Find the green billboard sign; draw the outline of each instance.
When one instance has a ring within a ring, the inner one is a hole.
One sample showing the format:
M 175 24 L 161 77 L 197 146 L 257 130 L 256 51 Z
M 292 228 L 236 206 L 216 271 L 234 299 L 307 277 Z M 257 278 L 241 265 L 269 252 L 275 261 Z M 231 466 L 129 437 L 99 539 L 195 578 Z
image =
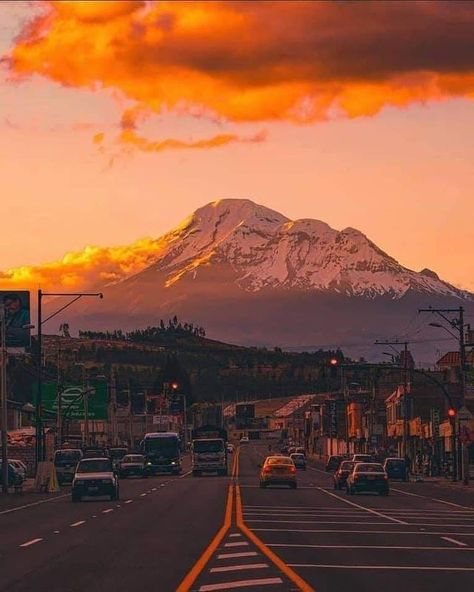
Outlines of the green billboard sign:
M 55 383 L 44 383 L 42 386 L 42 407 L 44 412 L 58 413 L 59 403 L 61 403 L 61 414 L 64 419 L 81 420 L 85 420 L 85 404 L 87 403 L 88 409 L 89 420 L 107 420 L 108 416 L 107 391 L 107 384 L 104 382 L 92 382 L 85 386 L 79 386 L 75 385 L 63 386 L 58 396 L 58 385 Z

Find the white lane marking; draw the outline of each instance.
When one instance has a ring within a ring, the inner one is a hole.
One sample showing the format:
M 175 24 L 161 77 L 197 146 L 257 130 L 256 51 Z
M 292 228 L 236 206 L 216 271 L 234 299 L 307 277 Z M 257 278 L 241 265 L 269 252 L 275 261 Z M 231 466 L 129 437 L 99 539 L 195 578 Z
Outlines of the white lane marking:
M 133 503 L 133 500 L 129 499 L 130 500 L 127 500 L 123 503 L 128 504 Z
M 140 497 L 143 497 L 147 495 L 146 493 L 142 493 L 141 492 Z
M 430 566 L 407 566 L 385 565 L 358 565 L 336 564 L 294 564 L 288 563 L 288 567 L 307 568 L 320 568 L 339 569 L 374 570 L 399 570 L 422 571 L 474 571 L 474 567 L 471 568 L 467 567 L 452 567 Z
M 233 542 L 229 543 L 225 543 L 224 547 L 234 547 L 243 546 L 247 546 L 250 544 L 247 542 Z
M 199 588 L 199 592 L 212 592 L 216 591 L 256 586 L 272 585 L 277 584 L 282 584 L 283 580 L 278 577 L 273 578 L 267 578 L 248 580 L 243 580 L 231 582 L 223 582 L 218 584 L 204 585 Z
M 331 476 L 331 473 L 325 471 L 320 469 L 318 469 L 309 465 L 307 465 L 307 468 L 314 471 L 321 473 L 329 477 Z
M 77 527 L 85 523 L 86 521 L 84 520 L 80 520 L 82 521 L 78 521 L 74 523 L 70 524 L 70 527 Z
M 192 473 L 192 470 L 190 470 L 186 472 L 178 477 L 178 478 L 182 479 L 180 478 L 183 478 Z
M 371 513 L 400 524 L 406 525 L 406 522 L 393 517 L 391 517 L 381 512 L 379 512 L 370 508 L 365 507 L 343 498 L 331 492 L 319 488 L 322 492 L 332 497 L 350 505 Z
M 217 559 L 225 559 L 238 558 L 256 556 L 258 555 L 257 552 L 251 551 L 247 552 L 227 553 L 218 555 Z
M 151 491 L 155 491 L 158 489 L 155 487 L 151 489 L 153 490 Z
M 20 547 L 25 548 L 35 544 L 43 540 L 42 538 L 37 538 L 30 540 L 20 545 Z
M 447 541 L 463 547 L 467 547 L 468 546 L 467 543 L 464 543 L 455 539 L 449 537 L 443 536 L 441 538 Z
M 473 537 L 474 533 L 445 532 L 429 531 L 421 532 L 423 531 L 407 531 L 385 530 L 349 530 L 345 529 L 341 530 L 337 529 L 298 529 L 290 528 L 292 529 L 278 528 L 252 528 L 252 531 L 259 532 L 285 532 L 308 533 L 335 533 L 340 534 L 340 533 L 352 535 L 355 534 L 369 535 L 376 534 L 404 535 L 410 534 L 417 535 L 448 535 L 468 537 Z
M 279 524 L 277 523 L 286 524 L 336 524 L 341 525 L 345 524 L 366 525 L 390 525 L 390 523 L 385 522 L 365 521 L 331 521 L 309 520 L 293 520 L 251 519 L 246 519 L 245 522 L 252 523 L 266 523 Z M 436 524 L 436 526 L 446 526 L 444 525 Z M 403 524 L 407 524 L 405 521 Z
M 42 500 L 28 504 L 5 510 L 1 511 L 0 510 L 0 515 L 2 515 L 18 511 L 42 504 L 52 502 L 62 498 L 68 497 L 71 495 L 69 494 L 65 494 L 63 495 L 57 496 L 53 498 Z
M 326 545 L 304 544 L 271 543 L 270 543 L 266 543 L 268 547 L 308 548 L 325 549 L 365 549 L 396 550 L 423 550 L 430 551 L 434 550 L 447 551 L 469 551 L 474 550 L 474 548 L 462 548 L 439 546 L 429 546 L 425 547 L 421 546 L 408 546 L 374 545 Z M 464 543 L 460 543 L 458 544 L 465 545 Z
M 53 530 L 54 534 L 60 534 L 60 531 L 59 530 L 55 530 L 54 532 Z
M 110 509 L 106 509 L 101 512 L 104 514 L 106 514 L 114 511 L 114 509 L 112 508 L 108 508 Z
M 233 533 L 228 536 L 234 538 L 237 537 L 242 537 L 242 534 L 240 533 Z
M 431 498 L 431 497 L 404 491 L 397 488 L 392 487 L 391 490 L 407 495 L 427 499 L 454 507 L 462 508 L 462 509 L 470 511 L 474 511 L 474 508 L 467 506 L 465 506 L 444 500 L 436 498 Z
M 269 565 L 265 563 L 256 563 L 254 564 L 245 564 L 229 566 L 211 568 L 209 573 L 219 573 L 237 571 L 241 571 L 257 569 L 264 569 L 269 567 Z

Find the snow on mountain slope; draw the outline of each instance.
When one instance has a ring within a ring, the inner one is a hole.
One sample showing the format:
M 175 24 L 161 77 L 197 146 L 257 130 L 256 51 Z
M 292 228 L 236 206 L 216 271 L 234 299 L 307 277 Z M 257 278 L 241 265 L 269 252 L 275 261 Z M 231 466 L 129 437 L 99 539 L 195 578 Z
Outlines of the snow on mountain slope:
M 400 298 L 411 289 L 418 292 L 461 297 L 466 297 L 466 293 L 441 280 L 428 269 L 419 274 L 404 267 L 380 249 L 358 230 L 351 228 L 338 231 L 321 221 L 309 219 L 292 221 L 279 213 L 246 199 L 223 199 L 203 206 L 176 229 L 159 239 L 164 248 L 153 267 L 167 275 L 166 287 L 172 286 L 185 277 L 198 279 L 203 266 L 219 268 L 219 264 L 228 264 L 234 270 L 236 284 L 242 289 L 253 292 L 266 288 L 298 289 L 336 292 L 347 295 L 359 295 L 372 298 L 378 295 L 388 295 L 394 298 Z

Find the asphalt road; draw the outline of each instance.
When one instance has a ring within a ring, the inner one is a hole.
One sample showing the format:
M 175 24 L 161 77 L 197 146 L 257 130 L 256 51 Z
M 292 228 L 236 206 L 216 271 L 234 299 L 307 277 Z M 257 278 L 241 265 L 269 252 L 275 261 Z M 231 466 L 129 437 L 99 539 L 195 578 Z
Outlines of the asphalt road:
M 246 590 L 339 592 L 343 590 L 389 592 L 404 588 L 409 592 L 425 592 L 469 590 L 474 588 L 474 503 L 465 492 L 422 484 L 394 484 L 388 497 L 365 495 L 350 497 L 333 489 L 330 477 L 314 466 L 299 474 L 298 490 L 276 488 L 258 489 L 258 463 L 267 450 L 263 445 L 249 443 L 235 457 L 230 477 L 207 476 L 192 478 L 187 459 L 183 475 L 121 481 L 121 498 L 120 502 L 94 501 L 72 504 L 68 496 L 0 514 L 0 591 L 16 592 L 29 590 L 55 592 L 148 590 L 162 592 L 183 591 Z

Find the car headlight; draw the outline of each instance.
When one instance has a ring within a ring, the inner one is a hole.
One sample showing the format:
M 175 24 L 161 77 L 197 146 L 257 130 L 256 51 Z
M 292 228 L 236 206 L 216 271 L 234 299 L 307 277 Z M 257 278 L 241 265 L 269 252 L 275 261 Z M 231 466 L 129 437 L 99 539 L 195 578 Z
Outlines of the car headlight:
M 147 462 L 146 465 L 148 466 L 152 466 L 152 463 L 151 462 Z
M 176 463 L 177 462 L 173 461 L 172 460 L 171 465 L 176 465 Z

